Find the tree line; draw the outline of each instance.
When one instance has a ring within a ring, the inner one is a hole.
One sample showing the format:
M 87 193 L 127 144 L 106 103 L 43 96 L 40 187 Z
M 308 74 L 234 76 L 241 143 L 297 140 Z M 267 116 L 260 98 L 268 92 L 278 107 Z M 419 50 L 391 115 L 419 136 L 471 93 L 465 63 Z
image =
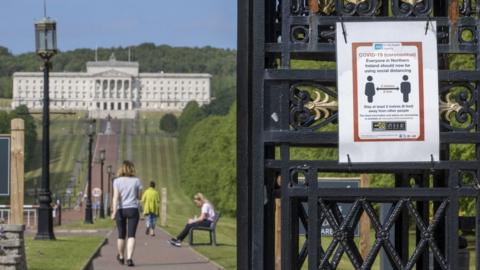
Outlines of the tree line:
M 190 197 L 197 192 L 202 192 L 213 202 L 217 209 L 228 215 L 234 215 L 236 212 L 236 102 L 231 105 L 226 115 L 214 114 L 209 113 L 208 106 L 199 107 L 198 102 L 190 101 L 178 119 L 178 139 L 180 162 L 180 176 L 182 186 Z

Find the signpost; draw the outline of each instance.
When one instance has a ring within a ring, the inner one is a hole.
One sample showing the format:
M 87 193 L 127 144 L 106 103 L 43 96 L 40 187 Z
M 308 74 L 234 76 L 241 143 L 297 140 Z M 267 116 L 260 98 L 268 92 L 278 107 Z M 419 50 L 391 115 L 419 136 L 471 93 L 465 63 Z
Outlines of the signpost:
M 318 179 L 318 187 L 326 189 L 331 188 L 360 188 L 360 179 L 356 178 L 346 179 L 347 178 L 338 179 L 330 178 L 332 179 L 326 178 Z M 333 236 L 333 230 L 331 226 L 326 219 L 321 226 L 321 236 Z M 348 215 L 352 206 L 352 203 L 338 203 L 338 207 L 344 218 Z M 300 221 L 300 234 L 305 234 L 305 228 Z M 355 236 L 359 236 L 359 231 L 358 226 L 355 230 Z M 305 201 L 303 204 L 307 212 L 308 210 L 308 205 Z
M 9 196 L 9 186 L 11 174 L 11 140 L 9 135 L 0 135 L 0 196 Z
M 438 98 L 438 78 L 436 22 L 413 22 L 363 22 L 337 23 L 337 29 L 345 29 L 337 33 L 337 51 L 342 53 L 337 53 L 338 74 L 340 162 L 402 162 L 439 160 L 439 124 L 428 119 L 439 119 Z M 365 29 L 375 29 L 375 31 L 362 31 Z

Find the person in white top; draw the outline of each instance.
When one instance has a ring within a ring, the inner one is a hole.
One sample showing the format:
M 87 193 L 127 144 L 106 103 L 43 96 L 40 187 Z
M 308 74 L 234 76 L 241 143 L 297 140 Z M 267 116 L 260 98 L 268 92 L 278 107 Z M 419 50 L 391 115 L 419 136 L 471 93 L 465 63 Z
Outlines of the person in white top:
M 181 233 L 175 238 L 168 240 L 169 243 L 174 246 L 180 247 L 183 240 L 188 234 L 191 228 L 196 227 L 210 227 L 211 223 L 215 220 L 215 212 L 212 204 L 206 199 L 202 193 L 197 193 L 194 197 L 194 202 L 197 207 L 201 208 L 201 212 L 200 217 L 197 218 L 189 219 Z
M 139 199 L 141 195 L 142 186 L 139 178 L 135 176 L 136 171 L 133 162 L 125 160 L 121 165 L 113 182 L 113 188 L 112 211 L 111 218 L 116 221 L 118 231 L 117 250 L 117 259 L 119 263 L 123 265 L 125 262 L 125 254 L 127 266 L 134 266 L 132 258 L 135 246 L 135 238 L 137 227 L 139 220 Z M 127 245 L 125 251 L 125 241 Z

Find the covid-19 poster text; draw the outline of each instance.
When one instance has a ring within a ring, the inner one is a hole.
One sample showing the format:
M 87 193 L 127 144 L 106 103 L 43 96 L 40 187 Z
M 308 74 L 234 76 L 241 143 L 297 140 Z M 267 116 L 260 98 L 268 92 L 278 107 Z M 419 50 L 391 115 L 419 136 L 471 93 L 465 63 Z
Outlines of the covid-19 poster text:
M 354 141 L 384 141 L 415 140 L 420 141 L 424 139 L 424 105 L 422 63 L 422 42 L 372 42 L 370 43 L 352 43 L 353 59 L 352 65 L 353 69 L 354 127 Z

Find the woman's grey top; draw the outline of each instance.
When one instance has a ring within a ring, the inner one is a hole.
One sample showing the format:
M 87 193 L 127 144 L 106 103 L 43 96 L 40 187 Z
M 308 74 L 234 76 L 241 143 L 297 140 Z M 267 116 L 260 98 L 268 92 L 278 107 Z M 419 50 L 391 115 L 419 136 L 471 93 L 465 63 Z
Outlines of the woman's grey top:
M 118 205 L 117 209 L 136 208 L 140 207 L 138 202 L 140 190 L 142 189 L 142 187 L 140 179 L 136 177 L 119 177 L 114 180 L 113 185 L 118 191 L 119 196 L 118 201 Z

